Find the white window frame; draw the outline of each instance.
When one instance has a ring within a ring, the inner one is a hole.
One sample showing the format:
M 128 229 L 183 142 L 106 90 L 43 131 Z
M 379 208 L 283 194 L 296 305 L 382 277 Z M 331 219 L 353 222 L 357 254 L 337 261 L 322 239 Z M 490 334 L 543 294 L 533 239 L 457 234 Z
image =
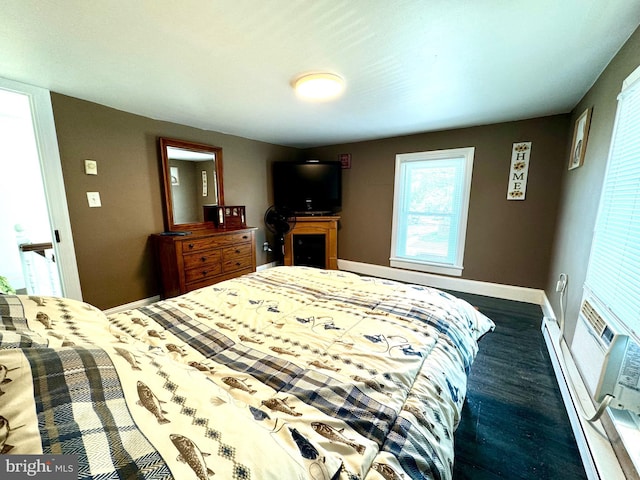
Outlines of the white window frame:
M 637 182 L 640 172 L 638 126 L 640 126 L 640 66 L 623 82 L 623 87 L 618 97 L 618 104 L 601 195 L 584 287 L 590 290 L 606 310 L 607 314 L 612 316 L 635 336 L 637 342 L 640 338 L 640 263 L 637 259 L 640 255 L 640 246 L 638 214 L 640 210 L 640 191 Z
M 461 276 L 463 269 L 463 261 L 466 236 L 468 213 L 475 147 L 460 148 L 409 153 L 396 155 L 394 190 L 392 233 L 390 263 L 391 267 L 454 276 Z M 402 224 L 401 219 L 403 212 L 404 183 L 405 165 L 411 162 L 443 161 L 444 160 L 460 160 L 462 167 L 462 187 L 460 207 L 457 229 L 457 234 L 454 247 L 455 251 L 453 261 L 425 261 L 400 255 L 398 251 L 401 234 L 400 229 Z

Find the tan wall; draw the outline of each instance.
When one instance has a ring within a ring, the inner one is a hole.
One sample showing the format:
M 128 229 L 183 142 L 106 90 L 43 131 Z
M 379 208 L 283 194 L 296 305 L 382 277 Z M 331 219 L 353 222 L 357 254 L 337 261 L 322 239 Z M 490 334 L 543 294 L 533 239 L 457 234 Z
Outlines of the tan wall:
M 475 146 L 475 153 L 463 277 L 469 279 L 542 289 L 546 285 L 559 196 L 561 175 L 566 164 L 565 152 L 568 134 L 568 115 L 549 117 L 470 128 L 437 132 L 311 149 L 304 152 L 308 158 L 335 159 L 342 153 L 352 153 L 352 169 L 343 170 L 343 206 L 338 248 L 339 259 L 389 266 L 395 155 L 401 153 Z M 506 201 L 512 144 L 521 141 L 532 141 L 528 186 L 525 201 Z
M 80 277 L 84 299 L 103 309 L 156 295 L 159 289 L 148 235 L 164 230 L 157 137 L 164 136 L 212 144 L 223 148 L 225 203 L 247 205 L 248 224 L 260 227 L 257 237 L 258 266 L 273 259 L 262 252 L 262 241 L 270 238 L 265 232 L 262 217 L 272 198 L 270 162 L 297 158 L 298 150 L 150 119 L 54 93 L 52 99 Z M 543 288 L 547 279 L 560 179 L 564 168 L 568 130 L 567 115 L 532 120 L 327 147 L 306 151 L 303 156 L 334 158 L 340 153 L 352 153 L 352 169 L 343 171 L 343 206 L 338 258 L 388 266 L 390 244 L 394 162 L 396 153 L 468 146 L 476 147 L 464 271 L 463 278 L 538 288 Z M 518 141 L 533 141 L 526 201 L 505 201 L 512 143 Z M 90 210 L 86 200 L 86 191 L 100 191 L 103 207 Z M 99 176 L 86 176 L 83 170 L 83 159 L 98 160 Z
M 558 273 L 569 273 L 568 325 L 571 332 L 577 313 L 616 106 L 616 96 L 625 77 L 640 63 L 640 34 L 637 30 L 571 115 L 562 115 L 529 120 L 304 150 L 302 156 L 336 160 L 339 153 L 352 153 L 352 169 L 343 171 L 343 206 L 338 258 L 387 266 L 390 246 L 394 163 L 396 153 L 471 146 L 476 148 L 463 278 L 544 289 L 558 311 L 554 290 Z M 260 227 L 257 238 L 258 265 L 273 260 L 261 251 L 265 235 L 262 217 L 272 198 L 270 164 L 276 160 L 289 160 L 301 155 L 297 150 L 137 116 L 81 100 L 53 93 L 52 99 L 82 289 L 85 299 L 103 309 L 152 296 L 159 292 L 148 236 L 164 229 L 157 137 L 166 136 L 223 147 L 225 203 L 247 205 L 248 223 Z M 512 143 L 520 141 L 533 141 L 526 201 L 505 201 Z M 594 108 L 584 167 L 568 172 L 567 166 L 573 122 L 586 106 Z M 103 208 L 89 209 L 85 192 L 100 191 Z M 83 171 L 83 159 L 97 159 L 99 176 L 86 176 Z
M 161 174 L 157 138 L 161 136 L 215 145 L 223 148 L 223 170 L 225 204 L 247 205 L 247 224 L 261 228 L 257 235 L 257 265 L 272 261 L 261 250 L 265 236 L 262 218 L 269 199 L 268 167 L 272 161 L 293 159 L 297 150 L 223 134 L 150 119 L 52 92 L 52 101 L 82 291 L 85 300 L 101 308 L 108 308 L 156 295 L 159 291 L 155 266 L 148 238 L 150 234 L 164 231 L 161 189 Z M 102 208 L 88 208 L 86 191 L 100 191 Z M 89 176 L 84 174 L 84 158 L 98 161 L 98 176 Z
M 560 311 L 558 295 L 555 291 L 555 285 L 560 273 L 567 273 L 569 278 L 566 309 L 567 333 L 571 340 L 577 319 L 582 293 L 582 288 L 586 275 L 593 232 L 606 165 L 617 105 L 617 96 L 621 89 L 623 80 L 640 64 L 640 29 L 637 29 L 627 42 L 609 64 L 594 85 L 572 112 L 571 131 L 578 116 L 588 107 L 593 107 L 590 129 L 584 163 L 582 167 L 569 171 L 564 168 L 561 187 L 562 195 L 559 208 L 558 227 L 554 243 L 549 276 L 545 290 L 558 315 Z

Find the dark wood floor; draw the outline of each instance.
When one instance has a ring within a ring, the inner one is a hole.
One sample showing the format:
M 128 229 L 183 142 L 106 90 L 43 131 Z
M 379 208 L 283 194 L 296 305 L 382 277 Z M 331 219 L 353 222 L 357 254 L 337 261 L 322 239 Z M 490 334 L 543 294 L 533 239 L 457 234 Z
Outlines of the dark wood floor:
M 454 480 L 529 479 L 560 479 L 565 480 L 582 479 L 586 477 L 541 331 L 542 311 L 538 305 L 452 292 L 477 307 L 496 323 L 496 330 L 480 340 L 480 350 L 470 373 L 467 400 L 463 410 L 461 422 L 455 435 L 455 453 Z

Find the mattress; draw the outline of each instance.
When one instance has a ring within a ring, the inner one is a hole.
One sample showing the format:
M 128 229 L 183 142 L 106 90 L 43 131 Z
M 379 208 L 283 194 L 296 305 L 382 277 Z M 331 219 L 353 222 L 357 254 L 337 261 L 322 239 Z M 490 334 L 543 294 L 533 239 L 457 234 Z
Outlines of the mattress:
M 0 453 L 12 455 L 73 455 L 77 460 L 77 478 L 217 479 L 450 479 L 453 465 L 453 433 L 459 421 L 466 392 L 466 382 L 481 336 L 494 328 L 493 322 L 461 299 L 432 288 L 307 267 L 275 267 L 214 285 L 177 297 L 108 316 L 89 304 L 68 299 L 31 296 L 0 296 Z

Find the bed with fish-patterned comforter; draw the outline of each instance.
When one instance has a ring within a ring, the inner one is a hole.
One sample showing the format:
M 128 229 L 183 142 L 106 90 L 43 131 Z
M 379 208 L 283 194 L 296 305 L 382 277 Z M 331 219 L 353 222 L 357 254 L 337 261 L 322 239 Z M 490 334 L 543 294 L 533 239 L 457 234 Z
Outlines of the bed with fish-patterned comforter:
M 77 455 L 79 478 L 133 478 L 195 480 L 217 479 L 448 479 L 452 477 L 453 435 L 466 393 L 466 378 L 477 350 L 477 340 L 495 324 L 464 301 L 438 290 L 347 273 L 302 267 L 275 267 L 142 307 L 108 316 L 88 304 L 67 299 L 30 296 L 0 296 L 0 453 L 7 454 Z

